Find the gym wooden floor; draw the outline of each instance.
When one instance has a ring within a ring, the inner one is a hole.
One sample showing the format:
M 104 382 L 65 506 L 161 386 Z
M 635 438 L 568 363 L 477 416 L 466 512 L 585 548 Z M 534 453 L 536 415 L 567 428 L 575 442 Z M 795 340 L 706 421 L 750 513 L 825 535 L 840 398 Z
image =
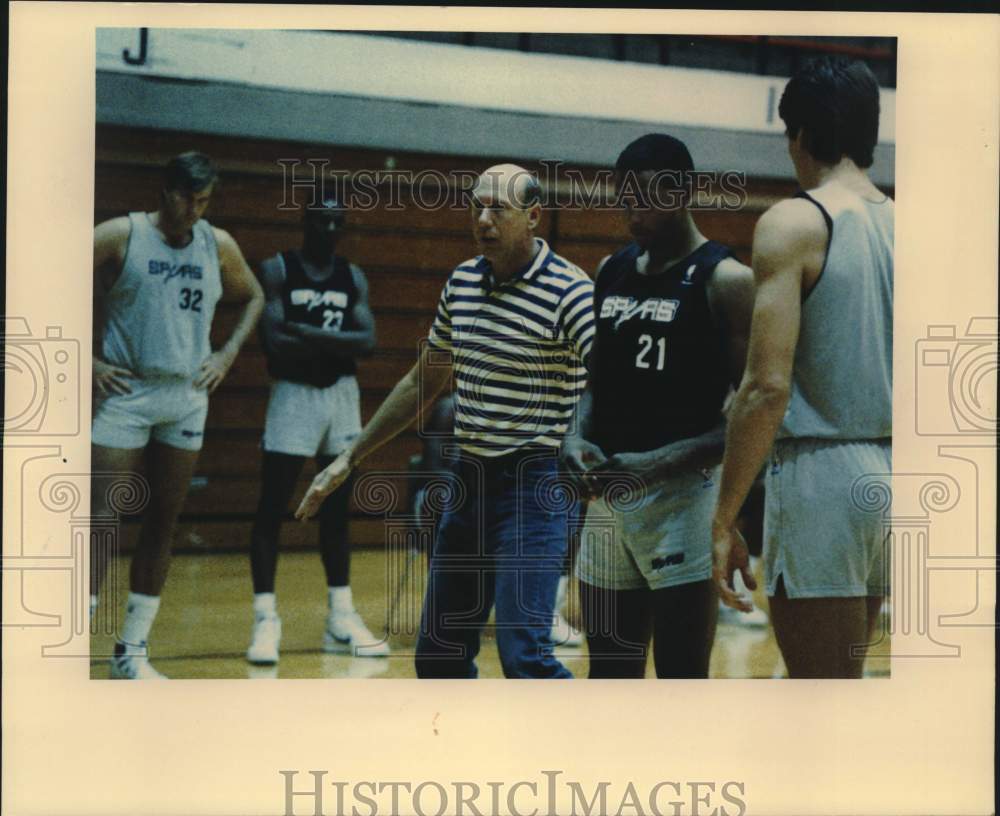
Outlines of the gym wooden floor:
M 392 623 L 390 642 L 394 654 L 388 658 L 358 658 L 323 653 L 321 648 L 327 601 L 322 568 L 317 554 L 298 551 L 281 554 L 276 588 L 283 629 L 280 663 L 273 667 L 253 667 L 244 660 L 252 623 L 252 596 L 248 554 L 182 554 L 174 557 L 158 616 L 150 636 L 151 658 L 157 669 L 172 679 L 414 678 L 412 654 L 424 585 L 425 562 L 418 558 L 390 563 L 383 552 L 365 549 L 352 556 L 352 588 L 357 609 L 373 633 L 385 632 L 389 604 L 401 583 L 403 587 Z M 783 678 L 785 670 L 770 627 L 752 627 L 720 620 L 710 670 L 712 678 Z M 127 589 L 128 558 L 121 558 L 109 572 L 101 603 L 120 622 Z M 115 638 L 99 614 L 97 624 L 103 631 L 91 637 L 91 678 L 108 678 L 108 658 Z M 478 661 L 481 678 L 502 678 L 495 642 L 487 629 Z M 865 677 L 888 677 L 888 634 L 868 658 Z M 578 679 L 587 673 L 586 648 L 558 647 L 557 654 Z M 767 599 L 758 589 L 756 603 L 766 611 Z M 566 614 L 572 621 L 576 609 L 571 602 Z M 654 677 L 651 662 L 646 677 Z

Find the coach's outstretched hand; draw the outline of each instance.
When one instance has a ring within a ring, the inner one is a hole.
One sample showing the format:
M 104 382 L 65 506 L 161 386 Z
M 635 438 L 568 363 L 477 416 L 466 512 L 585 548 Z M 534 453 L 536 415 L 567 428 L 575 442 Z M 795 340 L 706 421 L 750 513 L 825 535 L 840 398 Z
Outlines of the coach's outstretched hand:
M 743 612 L 751 612 L 754 608 L 752 599 L 747 595 L 736 592 L 733 582 L 734 573 L 738 569 L 742 576 L 744 584 L 751 590 L 756 589 L 756 581 L 750 569 L 748 547 L 742 535 L 734 526 L 726 526 L 713 521 L 712 530 L 713 580 L 722 601 L 728 606 Z
M 306 521 L 317 513 L 326 497 L 335 491 L 347 478 L 351 471 L 350 452 L 342 454 L 327 467 L 318 473 L 314 478 L 295 514 L 295 518 L 301 521 Z

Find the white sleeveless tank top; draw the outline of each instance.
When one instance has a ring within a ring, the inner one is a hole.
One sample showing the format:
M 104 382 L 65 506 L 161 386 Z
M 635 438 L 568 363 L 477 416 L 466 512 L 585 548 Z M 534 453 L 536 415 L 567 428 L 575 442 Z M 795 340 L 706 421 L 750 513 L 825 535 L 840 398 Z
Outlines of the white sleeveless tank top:
M 129 214 L 131 228 L 123 270 L 106 298 L 106 323 L 103 341 L 103 356 L 107 362 L 127 368 L 143 378 L 169 377 L 192 378 L 211 351 L 209 335 L 216 305 L 222 294 L 221 275 L 217 247 L 212 227 L 203 219 L 193 226 L 193 239 L 185 248 L 173 248 L 166 243 L 145 212 Z
M 800 335 L 795 355 L 791 397 L 778 437 L 803 437 L 859 440 L 892 437 L 892 342 L 894 203 L 889 197 L 878 203 L 867 200 L 838 183 L 830 182 L 805 194 L 823 211 L 830 233 L 826 261 L 820 277 L 803 302 Z

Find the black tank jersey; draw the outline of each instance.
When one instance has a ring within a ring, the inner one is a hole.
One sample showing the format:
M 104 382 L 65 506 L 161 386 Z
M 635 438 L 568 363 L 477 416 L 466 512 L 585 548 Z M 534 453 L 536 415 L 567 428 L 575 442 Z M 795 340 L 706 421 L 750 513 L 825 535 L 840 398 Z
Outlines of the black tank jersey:
M 730 383 L 730 367 L 725 334 L 716 327 L 707 299 L 706 283 L 718 263 L 733 254 L 728 247 L 711 240 L 659 275 L 643 276 L 636 271 L 636 261 L 643 252 L 634 242 L 609 258 L 601 270 L 595 288 L 596 339 L 592 386 L 595 441 L 608 455 L 619 452 L 641 452 L 655 449 L 677 440 L 699 435 L 718 424 Z
M 309 278 L 297 254 L 289 251 L 281 253 L 285 269 L 285 279 L 282 296 L 286 321 L 303 323 L 323 329 L 333 331 L 354 329 L 351 318 L 352 310 L 357 298 L 357 293 L 350 264 L 346 258 L 335 255 L 332 274 L 325 281 L 315 282 Z M 357 371 L 353 357 L 318 353 L 314 357 L 305 359 L 279 359 L 278 354 L 268 357 L 268 371 L 272 378 L 308 384 L 319 387 L 327 387 L 335 383 L 341 376 L 352 375 Z

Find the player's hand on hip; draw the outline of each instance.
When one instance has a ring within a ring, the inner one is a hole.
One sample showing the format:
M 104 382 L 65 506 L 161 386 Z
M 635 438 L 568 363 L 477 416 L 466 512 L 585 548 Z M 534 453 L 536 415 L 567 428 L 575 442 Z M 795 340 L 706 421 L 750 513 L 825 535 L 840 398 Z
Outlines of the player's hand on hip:
M 194 383 L 196 388 L 206 388 L 210 394 L 220 385 L 235 360 L 235 355 L 221 349 L 211 354 L 203 362 Z
M 737 592 L 734 587 L 733 577 L 737 569 L 741 573 L 745 586 L 752 590 L 756 588 L 756 581 L 750 569 L 748 548 L 743 536 L 734 525 L 726 525 L 713 521 L 712 530 L 713 580 L 722 601 L 727 606 L 745 612 L 751 612 L 754 608 L 752 598 L 747 594 Z
M 560 461 L 563 470 L 584 497 L 592 498 L 594 494 L 591 486 L 585 476 L 588 471 L 604 462 L 606 457 L 600 447 L 579 436 L 568 436 L 564 440 L 560 450 Z
M 317 473 L 295 513 L 295 518 L 302 521 L 306 521 L 317 513 L 326 497 L 333 493 L 347 478 L 351 471 L 350 458 L 346 452 L 333 461 L 329 466 Z
M 136 376 L 127 369 L 109 364 L 97 358 L 93 358 L 93 383 L 102 395 L 115 394 L 126 395 L 132 392 L 131 388 L 127 380 Z

